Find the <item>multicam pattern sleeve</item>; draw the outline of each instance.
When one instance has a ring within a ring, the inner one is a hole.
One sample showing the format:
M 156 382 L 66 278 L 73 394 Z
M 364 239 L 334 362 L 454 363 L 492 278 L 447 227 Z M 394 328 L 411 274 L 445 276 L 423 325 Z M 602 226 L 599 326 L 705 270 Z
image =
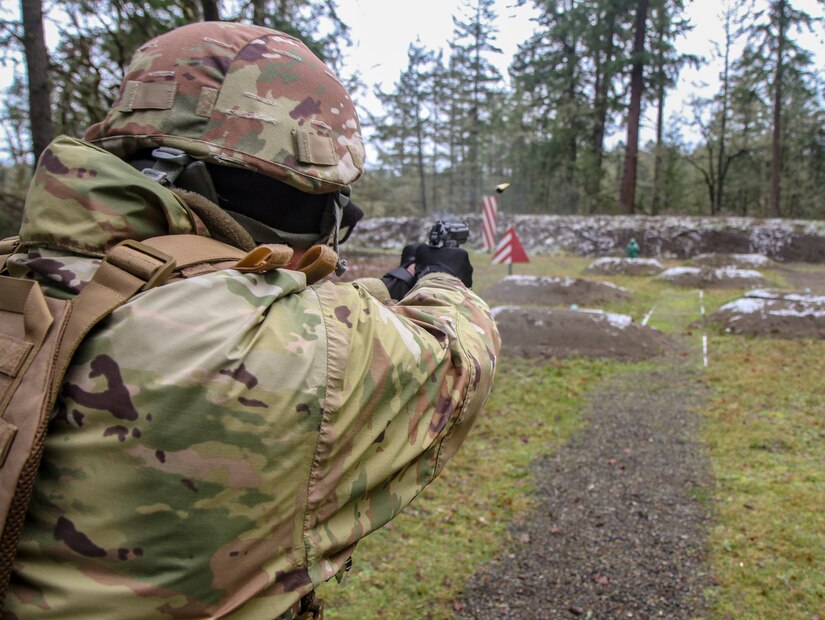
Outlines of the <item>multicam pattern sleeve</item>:
M 389 521 L 435 477 L 463 440 L 490 390 L 500 341 L 487 306 L 454 278 L 439 273 L 425 277 L 398 306 L 386 306 L 361 285 L 327 283 L 307 288 L 300 273 L 282 270 L 263 275 L 242 274 L 230 270 L 199 276 L 145 292 L 115 312 L 80 348 L 67 377 L 50 432 L 6 607 L 5 618 L 258 618 L 269 620 L 289 610 L 299 597 L 337 573 L 359 539 Z
M 330 367 L 323 422 L 308 497 L 307 545 L 310 563 L 350 545 L 395 517 L 440 471 L 463 441 L 491 388 L 499 342 L 495 325 L 485 304 L 454 277 L 439 275 L 425 277 L 398 306 L 386 307 L 355 287 L 345 289 L 330 285 L 317 288 L 328 334 Z M 312 575 L 317 584 L 330 575 Z

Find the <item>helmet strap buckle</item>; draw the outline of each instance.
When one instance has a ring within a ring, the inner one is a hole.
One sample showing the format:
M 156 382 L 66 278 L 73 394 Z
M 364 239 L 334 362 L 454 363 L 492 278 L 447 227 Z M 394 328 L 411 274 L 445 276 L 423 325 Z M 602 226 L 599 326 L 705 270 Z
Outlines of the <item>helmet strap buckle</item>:
M 173 185 L 176 180 L 192 160 L 190 156 L 182 150 L 172 147 L 162 146 L 152 151 L 152 157 L 156 160 L 153 167 L 142 170 L 142 173 L 164 186 L 168 186 Z

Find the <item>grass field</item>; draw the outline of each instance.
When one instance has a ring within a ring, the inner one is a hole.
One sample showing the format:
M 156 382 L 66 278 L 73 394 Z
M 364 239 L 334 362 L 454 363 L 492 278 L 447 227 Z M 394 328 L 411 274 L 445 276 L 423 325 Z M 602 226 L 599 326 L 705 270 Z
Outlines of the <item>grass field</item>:
M 714 391 L 707 409 L 698 413 L 703 421 L 701 439 L 706 446 L 717 485 L 704 499 L 712 506 L 714 519 L 709 536 L 709 559 L 717 585 L 708 595 L 712 607 L 709 619 L 825 619 L 825 351 L 825 341 L 758 340 L 724 335 L 695 326 L 703 314 L 740 295 L 741 291 L 699 292 L 674 288 L 651 278 L 601 277 L 633 291 L 633 299 L 604 309 L 629 314 L 638 321 L 653 309 L 648 325 L 683 339 L 697 366 L 703 364 L 699 345 L 702 335 L 709 336 L 709 362 L 703 376 Z M 608 376 L 623 372 L 629 366 L 613 361 L 572 360 L 537 363 L 504 357 L 501 362 L 493 395 L 465 445 L 443 474 L 396 521 L 360 543 L 354 557 L 354 567 L 340 586 L 332 582 L 321 589 L 320 596 L 327 600 L 327 618 L 450 618 L 459 604 L 458 597 L 468 576 L 502 549 L 510 522 L 524 518 L 531 506 L 531 461 L 566 441 L 582 425 L 580 411 L 588 392 Z M 576 257 L 538 257 L 527 265 L 515 265 L 513 271 L 522 274 L 579 276 L 590 260 Z M 481 292 L 507 274 L 507 267 L 491 266 L 484 256 L 475 256 L 475 288 Z M 825 267 L 805 267 L 824 274 Z

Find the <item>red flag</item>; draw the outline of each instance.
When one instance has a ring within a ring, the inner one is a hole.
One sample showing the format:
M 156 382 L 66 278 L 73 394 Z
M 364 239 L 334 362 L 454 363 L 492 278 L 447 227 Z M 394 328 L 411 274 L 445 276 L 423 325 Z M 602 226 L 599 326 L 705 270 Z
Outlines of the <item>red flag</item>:
M 503 235 L 501 240 L 496 249 L 491 261 L 494 264 L 528 263 L 529 259 L 513 226 L 510 226 Z

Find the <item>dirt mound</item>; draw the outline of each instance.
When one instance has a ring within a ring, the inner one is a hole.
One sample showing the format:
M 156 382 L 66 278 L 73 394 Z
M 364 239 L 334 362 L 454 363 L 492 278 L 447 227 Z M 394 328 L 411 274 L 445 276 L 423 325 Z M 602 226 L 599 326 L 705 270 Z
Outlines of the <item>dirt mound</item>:
M 630 292 L 609 282 L 599 282 L 576 278 L 522 275 L 512 275 L 506 277 L 488 289 L 484 294 L 484 298 L 518 304 L 531 304 L 557 306 L 596 304 L 631 298 Z
M 674 347 L 668 337 L 656 330 L 639 325 L 626 315 L 607 313 L 600 310 L 578 310 L 509 306 L 499 306 L 492 309 L 501 335 L 503 354 L 531 358 L 606 357 L 627 361 L 646 359 L 659 355 Z
M 816 338 L 825 338 L 825 296 L 764 290 L 749 291 L 746 296 L 725 304 L 708 316 L 708 322 L 720 325 L 725 332 L 753 336 L 770 336 L 793 339 Z
M 676 286 L 706 289 L 743 288 L 765 284 L 766 280 L 763 274 L 754 270 L 725 267 L 716 268 L 704 267 L 689 267 L 675 267 L 667 270 L 658 275 L 656 279 L 664 280 Z
M 739 268 L 750 269 L 771 268 L 773 264 L 772 260 L 765 256 L 760 254 L 747 254 L 705 253 L 696 256 L 691 260 L 692 264 L 699 266 L 716 267 L 720 267 L 729 266 Z
M 586 269 L 587 272 L 605 275 L 620 275 L 643 276 L 656 275 L 664 270 L 663 266 L 657 259 L 641 258 L 634 258 L 602 257 L 590 264 Z

